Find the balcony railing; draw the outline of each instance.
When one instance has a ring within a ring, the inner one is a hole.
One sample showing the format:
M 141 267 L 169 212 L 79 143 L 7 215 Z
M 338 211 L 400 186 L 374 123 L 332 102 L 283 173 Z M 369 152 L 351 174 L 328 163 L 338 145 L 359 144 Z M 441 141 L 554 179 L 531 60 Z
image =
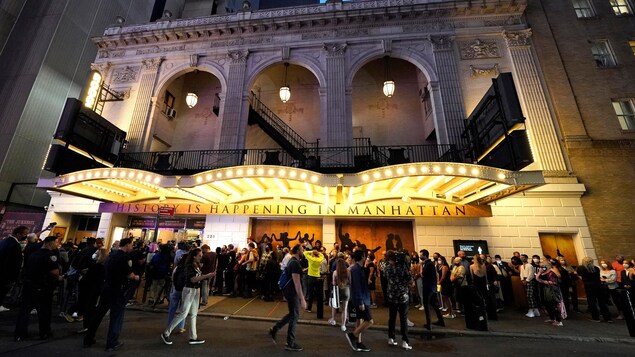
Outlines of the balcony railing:
M 384 146 L 358 145 L 349 147 L 332 147 L 312 148 L 306 150 L 306 160 L 297 160 L 282 149 L 207 150 L 185 151 L 144 152 L 122 153 L 115 166 L 155 172 L 169 175 L 180 174 L 190 174 L 220 168 L 244 165 L 276 165 L 303 168 L 323 173 L 346 172 L 358 172 L 377 167 L 414 162 L 463 162 L 454 145 L 400 145 Z

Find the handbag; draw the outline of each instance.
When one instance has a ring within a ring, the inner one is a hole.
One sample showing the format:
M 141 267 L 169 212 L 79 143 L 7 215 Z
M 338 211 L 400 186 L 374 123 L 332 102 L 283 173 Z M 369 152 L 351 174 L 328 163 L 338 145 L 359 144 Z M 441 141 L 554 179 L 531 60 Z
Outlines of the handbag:
M 335 285 L 332 289 L 330 296 L 329 302 L 329 306 L 335 309 L 339 309 L 340 307 L 340 303 L 339 288 Z

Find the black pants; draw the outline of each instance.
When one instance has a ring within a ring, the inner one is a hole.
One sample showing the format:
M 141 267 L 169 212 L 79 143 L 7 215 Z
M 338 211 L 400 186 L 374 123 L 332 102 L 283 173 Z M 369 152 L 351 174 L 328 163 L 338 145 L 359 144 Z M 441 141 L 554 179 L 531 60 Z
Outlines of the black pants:
M 388 282 L 384 275 L 381 275 L 380 278 L 381 290 L 382 288 L 383 304 L 385 306 L 389 306 L 387 299 L 387 288 Z
M 23 291 L 23 298 L 16 324 L 14 336 L 16 338 L 26 338 L 28 334 L 28 325 L 31 311 L 35 308 L 37 311 L 39 326 L 39 333 L 40 337 L 45 337 L 50 334 L 51 330 L 52 301 L 53 295 L 53 289 L 37 288 L 25 284 Z
M 93 319 L 96 311 L 97 302 L 100 295 L 100 287 L 94 284 L 84 283 L 83 285 L 80 280 L 79 287 L 79 308 L 78 312 L 83 318 L 83 327 L 88 329 L 90 327 L 90 323 Z
M 95 338 L 96 332 L 105 314 L 110 310 L 110 320 L 106 344 L 106 348 L 115 347 L 119 342 L 119 338 L 123 325 L 126 301 L 125 290 L 117 289 L 105 288 L 100 295 L 99 302 L 93 318 L 89 324 L 88 331 L 85 337 L 84 344 L 92 344 L 92 342 Z
M 322 288 L 320 285 L 318 288 L 318 283 L 319 279 L 317 277 L 309 276 L 307 274 L 307 310 L 311 310 L 312 308 L 314 298 L 316 298 L 316 294 L 321 293 Z
M 407 302 L 405 303 L 389 303 L 389 309 L 388 334 L 390 338 L 395 339 L 395 327 L 397 312 L 399 313 L 400 325 L 400 330 L 403 342 L 409 343 L 408 336 L 408 327 L 407 323 L 408 317 L 408 311 L 409 307 Z
M 593 286 L 585 285 L 585 290 L 586 290 L 588 306 L 590 311 L 592 315 L 592 320 L 600 320 L 600 313 L 606 321 L 611 321 L 611 315 L 608 306 L 608 293 L 605 289 L 600 286 Z
M 423 303 L 426 320 L 426 326 L 430 327 L 431 322 L 430 309 L 431 306 L 434 310 L 439 324 L 444 325 L 444 320 L 442 314 L 439 307 L 439 302 L 437 297 L 437 293 L 433 291 L 424 289 L 423 292 Z

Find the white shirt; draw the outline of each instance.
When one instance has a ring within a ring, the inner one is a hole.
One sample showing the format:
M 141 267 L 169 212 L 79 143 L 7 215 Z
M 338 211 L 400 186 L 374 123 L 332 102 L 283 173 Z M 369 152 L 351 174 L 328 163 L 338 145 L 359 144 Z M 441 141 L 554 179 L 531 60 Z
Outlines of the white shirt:
M 521 280 L 531 281 L 534 280 L 535 276 L 533 266 L 528 262 L 522 265 L 520 269 L 520 276 Z

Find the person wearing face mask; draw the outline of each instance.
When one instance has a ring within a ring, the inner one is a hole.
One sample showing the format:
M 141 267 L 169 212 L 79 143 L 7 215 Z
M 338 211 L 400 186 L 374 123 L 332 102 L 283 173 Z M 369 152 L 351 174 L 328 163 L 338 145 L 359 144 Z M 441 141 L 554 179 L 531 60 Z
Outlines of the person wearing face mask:
M 612 267 L 615 271 L 617 276 L 617 283 L 620 284 L 622 283 L 622 275 L 621 273 L 624 269 L 624 265 L 623 267 L 624 262 L 624 258 L 622 255 L 618 255 L 614 258 L 616 259 L 611 263 Z
M 593 264 L 593 258 L 585 257 L 582 261 L 581 265 L 577 267 L 577 272 L 583 281 L 587 297 L 588 306 L 591 313 L 593 322 L 600 322 L 600 313 L 606 322 L 612 322 L 610 312 L 607 303 L 608 299 L 608 295 L 602 287 L 600 279 L 600 269 Z
M 542 286 L 544 294 L 543 301 L 545 308 L 549 315 L 549 319 L 545 320 L 545 322 L 550 323 L 557 327 L 563 326 L 562 321 L 566 317 L 566 313 L 563 314 L 562 296 L 560 290 L 559 282 L 561 277 L 559 269 L 559 262 L 553 259 L 541 263 L 541 272 L 537 274 L 536 279 Z
M 413 251 L 410 261 L 411 264 L 410 267 L 411 274 L 415 283 L 416 290 L 417 294 L 417 301 L 418 303 L 414 306 L 421 311 L 423 310 L 423 297 L 422 274 L 422 268 L 419 260 L 419 256 Z
M 536 254 L 532 258 L 532 262 L 530 263 L 527 255 L 524 254 L 520 256 L 524 263 L 522 266 L 520 275 L 521 281 L 525 288 L 528 307 L 528 311 L 525 316 L 532 318 L 541 316 L 538 308 L 539 306 L 537 298 L 537 285 L 535 279 L 536 272 L 539 266 L 540 259 Z
M 503 261 L 500 255 L 495 255 L 495 259 L 492 265 L 496 272 L 500 288 L 500 291 L 498 295 L 500 304 L 498 309 L 502 309 L 503 305 L 508 305 L 512 301 L 511 278 L 511 269 L 509 266 L 509 264 Z
M 109 252 L 106 248 L 100 247 L 91 257 L 92 262 L 87 271 L 79 282 L 79 287 L 78 314 L 83 315 L 83 328 L 78 331 L 78 333 L 83 333 L 87 332 L 95 311 L 100 292 L 103 287 L 105 276 L 105 270 L 104 265 Z
M 23 260 L 22 249 L 23 249 L 21 243 L 26 239 L 29 229 L 25 226 L 18 226 L 13 230 L 11 235 L 0 241 L 0 272 L 2 272 L 0 275 L 0 304 L 4 298 L 11 289 L 13 285 L 18 279 Z M 0 312 L 8 311 L 9 309 L 0 305 Z
M 452 319 L 456 317 L 453 311 L 453 307 L 456 303 L 454 296 L 454 288 L 453 284 L 451 280 L 451 274 L 449 264 L 444 256 L 440 256 L 437 261 L 438 280 L 438 286 L 440 286 L 440 291 L 442 300 L 447 312 L 443 317 Z
M 455 294 L 455 300 L 457 304 L 455 310 L 458 314 L 460 311 L 458 308 L 459 304 L 463 305 L 466 293 L 465 288 L 469 285 L 466 276 L 466 271 L 461 262 L 461 257 L 455 257 L 454 260 L 450 277 L 450 281 L 452 282 L 454 288 Z
M 618 317 L 616 319 L 620 320 L 624 319 L 622 312 L 620 295 L 618 289 L 619 285 L 617 279 L 618 275 L 611 265 L 605 260 L 601 260 L 600 263 L 601 268 L 600 273 L 600 279 L 604 290 L 607 295 L 611 298 L 619 313 Z
M 575 272 L 572 267 L 568 266 L 566 260 L 561 256 L 557 258 L 560 265 L 559 270 L 561 275 L 560 282 L 560 287 L 563 300 L 563 304 L 565 308 L 566 313 L 570 315 L 571 309 L 571 305 L 573 305 L 573 311 L 578 311 L 578 307 L 577 290 L 575 283 L 574 277 L 578 278 Z

